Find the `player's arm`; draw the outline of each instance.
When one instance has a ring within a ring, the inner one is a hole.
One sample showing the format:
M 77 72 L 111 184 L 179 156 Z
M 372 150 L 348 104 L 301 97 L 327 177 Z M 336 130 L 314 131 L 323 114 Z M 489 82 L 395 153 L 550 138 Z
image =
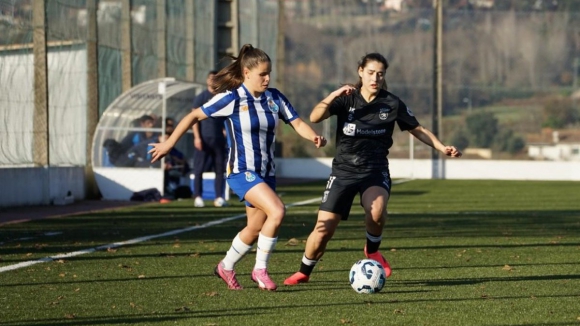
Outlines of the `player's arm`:
M 444 145 L 432 132 L 420 125 L 415 128 L 409 131 L 412 135 L 422 142 L 431 147 L 439 151 L 448 156 L 455 157 L 461 157 L 462 155 L 461 151 L 456 148 L 457 147 Z
M 199 121 L 206 119 L 207 115 L 200 109 L 202 108 L 198 108 L 193 110 L 180 121 L 173 132 L 170 137 L 161 143 L 156 143 L 150 144 L 153 148 L 149 152 L 152 157 L 152 163 L 160 159 L 169 153 L 169 152 L 175 145 L 180 138 L 195 124 Z
M 306 123 L 300 118 L 296 118 L 290 122 L 291 125 L 300 136 L 304 138 L 313 142 L 317 148 L 325 146 L 327 142 L 324 137 L 317 134 L 311 127 L 311 126 Z
M 355 89 L 355 87 L 348 85 L 344 85 L 331 93 L 314 107 L 310 115 L 310 121 L 313 123 L 318 123 L 330 117 L 330 112 L 329 107 L 333 100 L 338 97 L 351 94 Z

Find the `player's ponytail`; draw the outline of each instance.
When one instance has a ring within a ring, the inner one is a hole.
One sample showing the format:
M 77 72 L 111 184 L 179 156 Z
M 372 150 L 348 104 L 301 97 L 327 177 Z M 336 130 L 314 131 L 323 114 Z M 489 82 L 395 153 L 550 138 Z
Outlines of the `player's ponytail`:
M 270 57 L 262 50 L 254 47 L 250 44 L 244 44 L 240 50 L 238 56 L 228 55 L 228 57 L 234 61 L 219 71 L 213 79 L 212 86 L 216 93 L 220 93 L 227 90 L 233 90 L 239 87 L 244 82 L 243 71 L 244 68 L 252 69 L 262 62 L 271 62 Z

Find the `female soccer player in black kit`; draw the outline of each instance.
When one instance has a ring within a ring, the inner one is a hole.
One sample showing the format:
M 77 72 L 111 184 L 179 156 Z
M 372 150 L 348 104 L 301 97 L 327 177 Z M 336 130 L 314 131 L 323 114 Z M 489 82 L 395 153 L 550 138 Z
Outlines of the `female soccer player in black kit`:
M 365 212 L 366 234 L 365 256 L 381 263 L 385 270 L 387 277 L 391 275 L 391 269 L 389 263 L 378 251 L 386 218 L 386 210 L 391 188 L 391 180 L 389 172 L 387 154 L 393 143 L 392 136 L 396 122 L 401 130 L 406 130 L 422 142 L 451 157 L 459 157 L 463 154 L 453 146 L 444 145 L 434 134 L 419 124 L 411 111 L 401 99 L 386 90 L 385 73 L 388 66 L 387 60 L 380 53 L 371 53 L 364 56 L 358 66 L 359 81 L 355 86 L 345 85 L 334 91 L 314 107 L 310 116 L 311 122 L 318 123 L 333 115 L 337 115 L 337 133 L 336 140 L 337 152 L 332 164 L 332 171 L 323 194 L 316 225 L 308 238 L 299 271 L 284 280 L 284 285 L 294 285 L 307 282 L 315 265 L 322 256 L 340 221 L 348 218 L 354 197 L 358 194 Z

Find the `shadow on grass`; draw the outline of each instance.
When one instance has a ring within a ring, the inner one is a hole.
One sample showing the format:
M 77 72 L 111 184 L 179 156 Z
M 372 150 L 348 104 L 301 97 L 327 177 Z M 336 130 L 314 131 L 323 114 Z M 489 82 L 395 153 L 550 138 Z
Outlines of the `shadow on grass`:
M 84 318 L 79 316 L 69 316 L 69 320 L 57 319 L 53 318 L 49 319 L 43 319 L 37 318 L 30 320 L 24 320 L 14 323 L 15 322 L 5 323 L 0 321 L 0 325 L 21 326 L 35 325 L 44 326 L 58 326 L 91 325 L 127 325 L 131 324 L 136 325 L 149 325 L 153 323 L 170 322 L 183 322 L 189 319 L 198 318 L 224 318 L 224 311 L 215 311 L 204 314 L 194 315 L 197 313 L 190 310 L 184 310 L 182 307 L 182 311 L 171 313 L 152 313 L 144 315 L 117 315 L 113 317 L 88 317 Z M 232 317 L 239 316 L 249 316 L 257 314 L 251 311 L 235 313 L 228 310 L 227 315 Z
M 148 205 L 144 207 L 134 207 L 124 210 L 42 220 L 0 227 L 0 258 L 3 264 L 36 259 L 61 253 L 87 249 L 142 237 L 153 236 L 176 230 L 199 227 L 200 228 L 148 241 L 165 244 L 178 239 L 182 245 L 204 242 L 229 243 L 235 234 L 246 225 L 243 205 L 237 202 L 232 207 L 220 208 L 209 207 L 197 209 L 192 208 L 189 202 L 178 203 L 167 205 Z M 559 241 L 542 243 L 535 239 L 531 242 L 490 244 L 482 238 L 531 237 L 577 236 L 580 232 L 579 211 L 571 210 L 548 210 L 544 211 L 516 211 L 512 212 L 498 211 L 425 214 L 390 214 L 385 231 L 385 237 L 392 239 L 450 239 L 462 237 L 480 238 L 482 243 L 433 245 L 431 240 L 428 245 L 400 246 L 396 248 L 405 250 L 471 248 L 507 248 L 557 246 L 571 247 L 580 245 L 578 241 L 572 242 Z M 293 214 L 292 207 L 288 212 L 279 236 L 279 246 L 289 238 L 305 239 L 311 231 L 316 219 L 315 214 Z M 360 214 L 353 214 L 348 221 L 341 222 L 337 231 L 337 236 L 334 240 L 364 240 L 364 217 Z M 319 193 L 318 185 L 310 186 L 285 187 L 284 192 L 311 195 L 309 191 Z M 204 227 L 206 223 L 234 216 L 238 217 L 228 222 Z M 283 249 L 287 253 L 303 253 L 303 244 L 295 249 Z M 297 207 L 301 210 L 317 210 L 316 204 Z M 410 195 L 421 195 L 423 191 L 408 191 Z M 46 232 L 62 232 L 53 236 L 46 236 Z M 357 250 L 361 248 L 344 248 L 339 251 Z M 107 259 L 101 257 L 91 259 Z
M 279 305 L 273 307 L 269 304 L 261 306 L 254 306 L 239 308 L 219 309 L 211 310 L 205 309 L 175 308 L 180 312 L 156 312 L 144 315 L 118 315 L 114 317 L 87 317 L 75 316 L 68 320 L 51 318 L 47 319 L 38 318 L 7 323 L 0 321 L 0 325 L 33 325 L 56 326 L 119 324 L 144 324 L 171 321 L 177 322 L 189 319 L 212 318 L 224 318 L 250 316 L 270 315 L 281 309 L 288 311 L 295 310 L 306 311 L 313 311 L 318 307 L 349 307 L 366 306 L 370 304 L 397 307 L 401 304 L 410 303 L 456 302 L 495 300 L 504 300 L 508 301 L 530 298 L 526 296 L 476 297 L 453 298 L 442 300 L 438 298 L 425 298 L 402 300 L 392 299 L 392 293 L 380 292 L 364 300 L 336 303 L 323 303 L 319 304 L 315 302 Z M 549 298 L 565 298 L 576 297 L 572 295 L 555 295 L 553 296 L 536 296 L 536 299 Z M 557 323 L 542 323 L 538 325 L 554 326 L 571 324 L 565 322 Z M 298 294 L 300 289 L 292 291 Z M 527 326 L 534 325 L 526 322 Z M 518 325 L 512 323 L 508 325 Z
M 580 279 L 579 273 L 574 275 L 552 275 L 530 276 L 517 276 L 495 277 L 468 278 L 464 279 L 449 279 L 427 280 L 399 281 L 399 283 L 405 286 L 414 285 L 437 286 L 471 285 L 492 282 L 508 282 L 531 281 L 542 281 L 565 280 L 573 280 Z

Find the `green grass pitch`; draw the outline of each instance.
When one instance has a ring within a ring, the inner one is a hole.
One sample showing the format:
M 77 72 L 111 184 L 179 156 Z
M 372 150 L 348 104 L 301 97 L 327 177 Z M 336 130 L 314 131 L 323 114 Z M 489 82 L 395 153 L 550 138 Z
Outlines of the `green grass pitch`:
M 298 269 L 306 239 L 316 220 L 317 203 L 290 207 L 281 230 L 278 243 L 270 262 L 270 274 L 279 285 L 277 292 L 260 291 L 249 278 L 256 254 L 250 253 L 236 268 L 244 291 L 230 291 L 212 274 L 214 266 L 223 256 L 235 234 L 245 225 L 244 217 L 206 227 L 205 223 L 242 214 L 244 206 L 232 200 L 233 205 L 225 208 L 194 208 L 191 200 L 162 204 L 147 204 L 137 207 L 0 226 L 0 269 L 20 263 L 186 228 L 191 230 L 143 241 L 37 264 L 0 273 L 0 326 L 11 325 L 263 325 L 580 325 L 580 182 L 433 180 L 415 180 L 394 185 L 381 249 L 393 267 L 393 274 L 379 294 L 365 295 L 355 293 L 348 284 L 348 272 L 352 264 L 363 256 L 365 237 L 362 209 L 356 198 L 350 219 L 341 223 L 325 255 L 312 274 L 310 283 L 289 287 L 282 286 L 283 279 Z M 321 197 L 325 181 L 280 187 L 277 191 L 286 204 Z M 61 232 L 48 237 L 47 232 Z

